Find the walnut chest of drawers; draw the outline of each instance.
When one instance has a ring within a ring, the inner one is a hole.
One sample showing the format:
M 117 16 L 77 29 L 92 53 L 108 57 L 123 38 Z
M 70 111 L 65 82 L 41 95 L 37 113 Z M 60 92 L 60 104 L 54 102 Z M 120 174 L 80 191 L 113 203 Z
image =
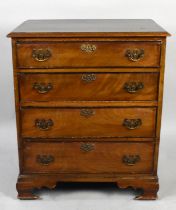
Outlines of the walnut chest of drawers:
M 143 191 L 136 199 L 156 199 L 159 187 L 157 173 L 157 169 L 160 135 L 164 71 L 166 38 L 169 34 L 152 20 L 34 20 L 25 22 L 7 36 L 12 38 L 14 78 L 19 159 L 20 172 L 17 182 L 18 199 L 34 199 L 39 198 L 33 193 L 33 189 L 43 187 L 54 188 L 58 182 L 115 182 L 121 188 L 132 187 Z

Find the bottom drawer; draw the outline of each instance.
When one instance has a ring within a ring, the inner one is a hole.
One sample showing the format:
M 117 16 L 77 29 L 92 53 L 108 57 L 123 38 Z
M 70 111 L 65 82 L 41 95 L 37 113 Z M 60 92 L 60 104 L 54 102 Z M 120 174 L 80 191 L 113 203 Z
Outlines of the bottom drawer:
M 29 142 L 25 144 L 24 151 L 24 164 L 23 173 L 42 173 L 46 172 L 53 173 L 148 173 L 152 172 L 153 166 L 153 162 L 154 144 L 150 142 L 144 143 L 134 143 L 100 142 L 96 142 L 90 143 L 86 142 L 52 143 L 31 143 Z

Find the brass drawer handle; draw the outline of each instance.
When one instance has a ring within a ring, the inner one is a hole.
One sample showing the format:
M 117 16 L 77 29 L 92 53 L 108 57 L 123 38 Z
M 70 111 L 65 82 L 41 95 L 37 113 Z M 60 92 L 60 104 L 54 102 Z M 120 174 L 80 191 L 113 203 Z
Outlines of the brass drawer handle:
M 54 124 L 52 120 L 50 119 L 47 120 L 43 119 L 36 119 L 35 122 L 35 126 L 40 129 L 40 130 L 45 131 L 49 130 Z
M 46 84 L 44 83 L 37 83 L 37 82 L 33 84 L 33 89 L 35 89 L 38 93 L 43 94 L 48 93 L 51 89 L 52 91 L 53 87 L 51 83 Z
M 90 83 L 96 80 L 96 75 L 94 74 L 83 74 L 81 78 L 82 80 L 83 81 L 87 83 Z
M 86 52 L 87 53 L 91 53 L 95 51 L 96 49 L 96 45 L 88 44 L 82 44 L 80 47 L 82 51 Z
M 124 119 L 123 123 L 123 127 L 124 126 L 129 129 L 131 130 L 136 129 L 142 125 L 142 120 L 140 119 Z
M 141 160 L 140 156 L 138 155 L 124 155 L 122 159 L 122 161 L 125 165 L 129 166 L 133 166 L 134 165 Z
M 54 156 L 50 155 L 37 155 L 36 160 L 37 162 L 43 165 L 48 165 L 53 162 L 54 162 L 54 158 L 55 160 Z
M 82 143 L 80 147 L 81 150 L 85 152 L 89 152 L 95 149 L 94 146 L 94 144 L 86 143 Z
M 124 85 L 124 89 L 129 93 L 135 93 L 140 90 L 144 88 L 144 84 L 141 82 L 128 82 L 130 83 L 125 83 Z
M 85 117 L 88 118 L 94 115 L 95 115 L 95 111 L 91 109 L 81 109 L 80 111 L 80 115 Z
M 132 50 L 128 49 L 125 54 L 126 57 L 131 61 L 137 62 L 137 61 L 141 60 L 144 56 L 144 50 L 142 49 L 134 49 Z
M 48 49 L 33 49 L 32 54 L 33 59 L 34 59 L 39 62 L 43 62 L 48 60 L 51 56 L 52 55 L 50 50 Z

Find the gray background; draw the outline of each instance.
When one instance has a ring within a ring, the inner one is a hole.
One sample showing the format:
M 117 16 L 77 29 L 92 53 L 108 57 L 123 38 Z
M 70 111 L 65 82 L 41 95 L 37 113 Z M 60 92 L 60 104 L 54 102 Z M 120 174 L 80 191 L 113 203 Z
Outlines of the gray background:
M 20 0 L 6 0 L 0 2 L 0 210 L 23 209 L 49 209 L 92 210 L 135 209 L 172 209 L 176 208 L 176 168 L 175 164 L 176 156 L 175 152 L 176 142 L 176 84 L 175 80 L 176 74 L 176 40 L 175 35 L 176 29 L 176 25 L 175 21 L 176 17 L 176 4 L 174 0 L 142 0 L 92 0 L 63 0 L 32 0 L 28 1 Z M 78 186 L 61 187 L 56 190 L 51 191 L 45 190 L 40 193 L 43 199 L 38 201 L 20 201 L 16 199 L 16 194 L 15 185 L 18 172 L 18 164 L 17 153 L 15 120 L 14 105 L 13 82 L 11 51 L 11 44 L 10 39 L 6 39 L 6 35 L 19 24 L 27 19 L 48 19 L 67 18 L 101 18 L 152 18 L 173 35 L 168 38 L 167 48 L 166 63 L 165 81 L 161 139 L 159 163 L 159 170 L 160 184 L 159 199 L 156 201 L 143 202 L 137 201 L 133 201 L 134 194 L 133 190 L 119 190 L 112 186 L 98 186 L 84 187 Z

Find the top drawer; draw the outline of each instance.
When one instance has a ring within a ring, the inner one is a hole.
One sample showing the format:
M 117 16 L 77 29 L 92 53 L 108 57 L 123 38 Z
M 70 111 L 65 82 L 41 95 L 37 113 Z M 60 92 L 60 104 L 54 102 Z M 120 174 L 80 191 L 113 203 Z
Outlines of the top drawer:
M 60 42 L 17 42 L 17 68 L 52 68 L 75 67 L 159 67 L 160 63 L 160 54 L 161 42 L 157 41 L 92 41 L 88 42 L 82 41 L 68 41 Z

